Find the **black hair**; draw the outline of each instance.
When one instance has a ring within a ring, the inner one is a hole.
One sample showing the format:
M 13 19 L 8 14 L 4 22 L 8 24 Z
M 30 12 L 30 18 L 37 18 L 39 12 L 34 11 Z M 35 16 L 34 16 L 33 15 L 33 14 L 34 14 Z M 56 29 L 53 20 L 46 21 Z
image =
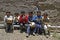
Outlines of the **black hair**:
M 46 13 L 42 14 L 48 16 L 48 14 Z
M 21 15 L 22 13 L 25 14 L 25 11 L 21 11 Z
M 19 15 L 19 13 L 15 13 L 14 15 Z
M 5 12 L 8 13 L 12 13 L 10 12 Z
M 41 13 L 41 11 L 37 11 L 37 13 Z
M 29 12 L 29 14 L 33 14 L 33 12 Z

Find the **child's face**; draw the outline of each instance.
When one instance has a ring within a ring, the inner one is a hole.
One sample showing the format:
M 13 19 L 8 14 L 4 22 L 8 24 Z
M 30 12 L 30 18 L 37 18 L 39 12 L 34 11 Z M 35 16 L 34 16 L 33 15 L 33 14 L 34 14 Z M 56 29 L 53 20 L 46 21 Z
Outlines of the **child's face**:
M 37 16 L 41 16 L 41 13 L 37 13 Z
M 10 13 L 6 13 L 7 16 L 10 16 Z
M 45 14 L 43 15 L 45 19 L 46 18 L 49 17 Z
M 19 16 L 19 14 L 15 14 L 15 16 Z
M 45 17 L 46 17 L 49 15 L 47 14 L 42 15 Z
M 29 13 L 29 16 L 33 16 L 33 14 Z
M 25 15 L 25 13 L 22 13 L 22 15 Z

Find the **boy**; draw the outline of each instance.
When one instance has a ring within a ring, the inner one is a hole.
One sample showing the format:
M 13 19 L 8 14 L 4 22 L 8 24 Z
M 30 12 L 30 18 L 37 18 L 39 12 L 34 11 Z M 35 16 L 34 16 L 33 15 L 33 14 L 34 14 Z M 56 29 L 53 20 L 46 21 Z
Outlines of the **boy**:
M 45 35 L 47 34 L 50 35 L 48 28 L 49 22 L 49 18 L 47 13 L 44 13 L 43 16 L 43 21 L 44 25 Z
M 13 25 L 13 17 L 10 12 L 6 12 L 6 14 L 4 18 L 4 22 L 6 25 L 6 31 L 9 32 L 12 30 L 13 30 L 12 23 Z
M 42 23 L 43 25 L 41 13 L 40 11 L 37 11 L 36 21 L 35 24 L 36 22 L 36 27 L 37 33 L 43 34 L 42 33 L 43 29 L 42 31 L 43 26 Z
M 19 19 L 20 26 L 21 30 L 22 33 L 23 29 L 26 29 L 25 24 L 29 23 L 28 22 L 28 16 L 24 14 L 26 13 L 23 11 L 22 11 L 20 16 Z
M 27 36 L 25 37 L 29 37 L 29 35 L 31 32 L 32 31 L 33 31 L 33 37 L 35 34 L 35 30 L 36 32 L 35 27 L 35 15 L 34 17 L 33 12 L 29 12 L 28 21 L 29 24 L 27 28 Z M 31 30 L 32 28 L 33 30 Z
M 19 16 L 20 18 L 19 13 L 15 13 L 14 16 L 15 14 L 14 19 L 14 25 L 19 25 Z

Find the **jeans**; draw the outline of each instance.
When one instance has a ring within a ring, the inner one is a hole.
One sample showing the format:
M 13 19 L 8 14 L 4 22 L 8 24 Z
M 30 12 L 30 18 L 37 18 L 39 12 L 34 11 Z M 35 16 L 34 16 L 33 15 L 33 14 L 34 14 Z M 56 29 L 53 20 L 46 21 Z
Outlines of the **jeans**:
M 27 34 L 30 34 L 31 32 L 31 28 L 29 24 L 28 25 L 27 30 Z M 33 31 L 34 34 L 36 32 L 36 28 L 34 28 Z
M 12 24 L 7 24 L 6 30 L 9 31 L 13 29 L 13 28 Z
M 40 32 L 41 34 L 42 30 L 42 25 L 36 24 L 36 31 L 35 32 L 39 33 Z

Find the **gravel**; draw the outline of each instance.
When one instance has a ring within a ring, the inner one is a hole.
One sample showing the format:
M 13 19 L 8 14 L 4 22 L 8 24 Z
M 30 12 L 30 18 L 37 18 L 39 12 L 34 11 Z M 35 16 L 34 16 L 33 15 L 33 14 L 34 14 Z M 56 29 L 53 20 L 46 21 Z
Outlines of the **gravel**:
M 36 36 L 30 35 L 29 38 L 26 38 L 26 33 L 20 33 L 20 31 L 18 30 L 14 30 L 14 32 L 12 33 L 6 33 L 4 29 L 0 29 L 0 40 L 56 40 L 54 38 L 50 36 L 51 37 L 47 38 L 43 35 L 37 35 L 39 36 L 35 35 Z

